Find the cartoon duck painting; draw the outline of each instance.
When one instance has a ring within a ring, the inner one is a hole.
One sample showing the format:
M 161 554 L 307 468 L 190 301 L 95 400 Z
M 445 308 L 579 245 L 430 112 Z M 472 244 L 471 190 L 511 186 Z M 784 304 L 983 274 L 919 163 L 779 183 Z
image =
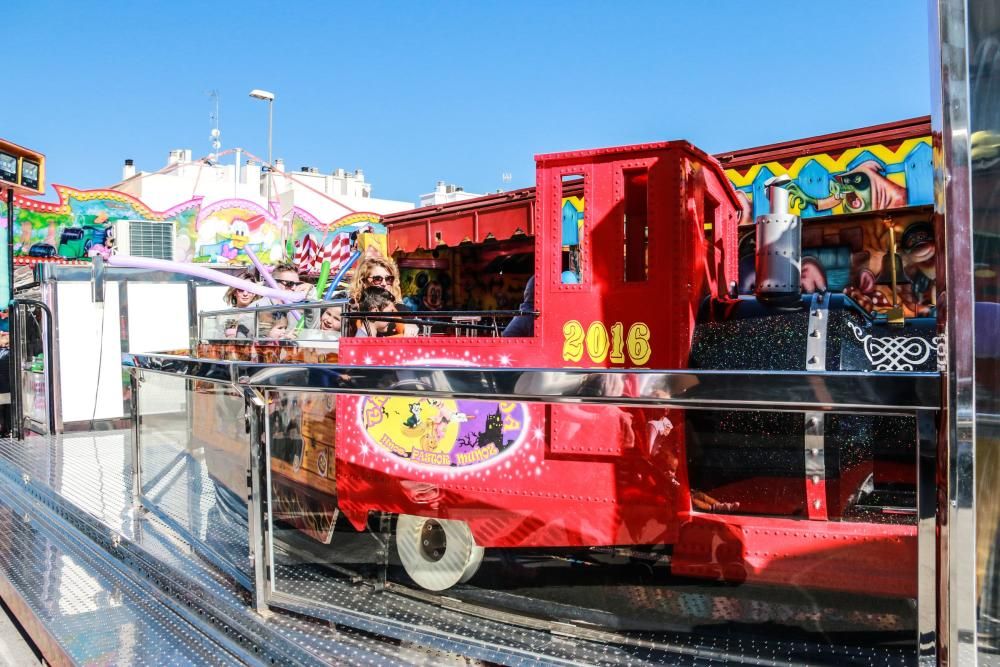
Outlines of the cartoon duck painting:
M 221 242 L 219 255 L 229 261 L 234 261 L 250 240 L 250 229 L 248 223 L 241 219 L 234 219 L 230 225 L 228 232 L 228 237 Z
M 199 254 L 211 258 L 211 261 L 217 261 L 235 263 L 240 255 L 244 254 L 244 250 L 250 243 L 250 230 L 253 223 L 258 222 L 253 219 L 248 221 L 241 218 L 235 218 L 229 225 L 225 232 L 216 235 L 217 243 L 201 246 L 198 250 Z

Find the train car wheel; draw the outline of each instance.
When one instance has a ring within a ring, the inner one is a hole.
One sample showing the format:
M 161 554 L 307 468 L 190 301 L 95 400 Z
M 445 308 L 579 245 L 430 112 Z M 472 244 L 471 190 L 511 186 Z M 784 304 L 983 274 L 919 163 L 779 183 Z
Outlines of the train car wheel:
M 408 575 L 422 588 L 434 591 L 445 590 L 457 584 L 466 582 L 476 573 L 483 559 L 484 548 L 476 545 L 470 527 L 464 521 L 418 517 L 410 515 L 399 515 L 396 528 L 396 542 L 401 561 Z

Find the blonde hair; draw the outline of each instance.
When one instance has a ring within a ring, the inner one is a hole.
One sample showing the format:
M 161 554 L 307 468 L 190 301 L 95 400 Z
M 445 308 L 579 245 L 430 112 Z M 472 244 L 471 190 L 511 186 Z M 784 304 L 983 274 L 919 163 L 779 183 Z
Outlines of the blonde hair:
M 362 293 L 369 285 L 366 281 L 377 266 L 385 270 L 394 278 L 393 284 L 385 288 L 393 294 L 397 302 L 402 300 L 400 288 L 400 277 L 398 268 L 392 260 L 379 256 L 364 258 L 355 269 L 349 293 L 350 299 L 355 302 L 360 302 Z
M 229 289 L 224 293 L 223 300 L 235 309 L 237 306 L 236 296 L 237 288 L 233 287 L 229 287 Z M 258 277 L 255 269 L 248 269 L 241 273 L 238 277 L 251 282 L 258 282 Z M 258 294 L 253 294 L 253 302 L 261 298 Z

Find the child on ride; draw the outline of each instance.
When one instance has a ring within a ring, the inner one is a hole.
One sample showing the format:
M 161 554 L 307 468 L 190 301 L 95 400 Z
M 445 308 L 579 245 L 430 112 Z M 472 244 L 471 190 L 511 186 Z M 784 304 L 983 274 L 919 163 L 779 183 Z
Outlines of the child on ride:
M 416 336 L 418 330 L 416 325 L 380 320 L 369 317 L 357 321 L 356 337 Z M 371 286 L 366 288 L 361 291 L 358 307 L 361 312 L 376 312 L 393 313 L 398 311 L 393 293 L 381 287 Z

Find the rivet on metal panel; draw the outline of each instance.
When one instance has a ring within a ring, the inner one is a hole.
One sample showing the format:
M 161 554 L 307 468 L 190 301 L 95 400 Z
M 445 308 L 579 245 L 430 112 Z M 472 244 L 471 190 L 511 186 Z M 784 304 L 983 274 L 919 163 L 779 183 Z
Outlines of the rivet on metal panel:
M 820 480 L 820 476 L 818 475 L 813 475 L 812 478 L 812 482 L 815 484 L 819 484 Z
M 813 503 L 814 508 L 819 509 L 821 506 L 821 502 L 819 499 L 815 499 Z
M 817 448 L 811 448 L 809 451 L 811 456 L 817 456 L 819 453 L 819 449 Z

